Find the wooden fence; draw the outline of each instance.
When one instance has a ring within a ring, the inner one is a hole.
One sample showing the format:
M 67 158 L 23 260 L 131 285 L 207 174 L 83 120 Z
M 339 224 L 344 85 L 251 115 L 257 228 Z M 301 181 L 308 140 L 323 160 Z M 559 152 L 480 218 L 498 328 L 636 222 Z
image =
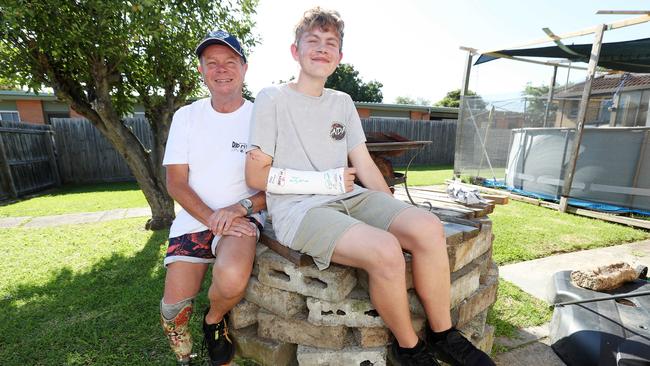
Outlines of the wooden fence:
M 417 165 L 430 165 L 453 164 L 455 148 L 456 120 L 428 121 L 415 120 L 385 119 L 362 119 L 363 128 L 366 133 L 375 132 L 391 132 L 396 133 L 410 140 L 417 141 L 432 141 L 432 143 L 419 152 L 412 164 Z M 409 151 L 401 156 L 390 158 L 394 166 L 405 166 L 416 152 Z
M 0 199 L 15 198 L 61 184 L 58 175 L 52 138 L 53 132 L 51 126 L 45 125 L 36 125 L 4 121 L 0 121 Z
M 107 139 L 86 119 L 52 118 L 52 124 L 55 135 L 57 154 L 57 160 L 62 183 L 92 183 L 122 181 L 128 181 L 134 179 L 123 157 L 115 150 Z M 146 148 L 152 148 L 152 135 L 148 123 L 143 119 L 127 119 L 126 124 L 131 128 Z
M 75 184 L 134 180 L 123 158 L 90 122 L 84 119 L 53 118 L 51 126 L 35 126 L 22 123 L 16 125 L 25 126 L 27 132 L 18 135 L 14 126 L 1 133 L 5 140 L 5 145 L 9 144 L 11 156 L 4 160 L 10 163 L 10 169 L 15 176 L 20 171 L 20 180 L 14 184 L 19 194 L 62 182 Z M 432 121 L 423 121 L 391 119 L 362 119 L 365 132 L 392 132 L 411 140 L 433 141 L 419 153 L 412 164 L 453 164 L 454 155 L 456 120 Z M 128 119 L 127 123 L 147 148 L 152 147 L 152 137 L 148 123 L 143 119 Z M 398 157 L 390 158 L 395 166 L 405 166 L 416 152 L 411 150 Z M 51 139 L 44 139 L 44 135 L 50 137 L 53 132 L 55 141 L 57 170 L 54 166 Z M 19 142 L 9 139 L 8 136 L 21 136 Z M 5 195 L 10 194 L 11 190 L 7 187 Z

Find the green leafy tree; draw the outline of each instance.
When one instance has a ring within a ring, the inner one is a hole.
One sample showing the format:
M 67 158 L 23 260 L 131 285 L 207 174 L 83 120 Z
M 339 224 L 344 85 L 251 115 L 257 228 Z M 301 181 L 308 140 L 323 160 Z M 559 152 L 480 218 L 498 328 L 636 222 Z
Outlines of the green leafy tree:
M 0 76 L 8 78 L 37 91 L 43 87 L 52 87 L 57 97 L 90 121 L 112 144 L 125 159 L 152 209 L 152 217 L 147 224 L 148 228 L 156 229 L 168 226 L 174 218 L 174 204 L 166 190 L 164 169 L 161 163 L 173 113 L 200 90 L 201 79 L 196 69 L 198 63 L 193 52 L 198 40 L 212 28 L 219 27 L 237 35 L 250 49 L 257 41 L 251 36 L 252 18 L 258 0 L 238 0 L 225 2 L 205 0 L 135 0 L 113 1 L 85 0 L 76 1 L 62 0 L 4 0 L 0 6 Z M 153 148 L 147 149 L 124 122 L 123 116 L 131 112 L 136 104 L 142 104 L 153 135 Z
M 0 90 L 13 90 L 20 89 L 20 85 L 14 81 L 7 78 L 3 77 L 0 76 Z
M 416 105 L 429 106 L 431 105 L 431 101 L 423 98 L 422 97 L 418 97 L 417 99 L 407 96 L 397 96 L 395 100 L 396 105 L 397 104 L 405 104 Z
M 456 90 L 449 91 L 443 99 L 439 101 L 434 105 L 438 106 L 460 108 L 460 99 L 461 89 L 454 89 Z M 468 97 L 476 97 L 472 99 L 472 109 L 478 109 L 480 110 L 485 109 L 486 105 L 484 101 L 474 92 L 469 89 L 466 95 Z
M 383 98 L 381 90 L 383 84 L 374 80 L 367 83 L 363 82 L 359 76 L 359 72 L 350 64 L 341 63 L 327 80 L 325 87 L 345 92 L 345 93 L 349 94 L 354 101 L 365 102 L 382 102 Z
M 525 99 L 526 107 L 526 115 L 525 117 L 529 126 L 542 126 L 544 122 L 547 102 L 547 97 L 549 90 L 549 86 L 544 85 L 538 86 L 533 86 L 529 81 L 526 85 L 522 95 Z

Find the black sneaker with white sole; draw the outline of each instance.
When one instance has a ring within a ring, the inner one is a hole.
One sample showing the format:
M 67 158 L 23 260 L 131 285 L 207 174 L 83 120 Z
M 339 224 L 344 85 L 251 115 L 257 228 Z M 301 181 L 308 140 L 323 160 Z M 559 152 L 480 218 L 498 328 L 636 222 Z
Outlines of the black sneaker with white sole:
M 464 337 L 461 332 L 454 328 L 448 331 L 444 339 L 436 340 L 432 330 L 427 327 L 426 334 L 427 344 L 438 359 L 447 363 L 453 366 L 495 366 L 495 364 L 487 354 L 474 346 L 471 342 Z
M 429 350 L 426 345 L 422 340 L 418 340 L 418 342 L 414 348 L 405 350 L 398 347 L 397 341 L 393 342 L 390 347 L 388 357 L 391 363 L 395 366 L 439 366 L 439 365 L 434 356 Z
M 217 324 L 206 324 L 205 317 L 209 310 L 209 308 L 205 311 L 203 319 L 204 347 L 208 354 L 210 366 L 217 366 L 227 364 L 233 359 L 235 352 L 235 345 L 232 337 L 229 333 L 226 316 Z

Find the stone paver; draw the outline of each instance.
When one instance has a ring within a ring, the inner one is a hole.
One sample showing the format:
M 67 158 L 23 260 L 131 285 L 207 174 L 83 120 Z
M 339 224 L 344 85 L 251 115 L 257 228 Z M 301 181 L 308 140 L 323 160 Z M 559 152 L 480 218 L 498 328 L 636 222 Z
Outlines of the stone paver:
M 23 223 L 31 219 L 31 217 L 9 217 L 5 218 L 0 218 L 0 228 L 8 228 L 20 226 Z
M 42 227 L 49 227 L 63 225 L 90 223 L 108 221 L 126 218 L 142 217 L 151 216 L 151 211 L 149 207 L 143 207 L 139 208 L 117 209 L 103 211 L 75 213 L 58 215 L 42 216 L 30 217 L 32 216 L 18 217 L 14 217 L 0 218 L 0 228 L 23 227 L 31 228 Z
M 104 215 L 104 212 L 100 211 L 98 212 L 80 213 L 51 216 L 35 217 L 30 221 L 26 223 L 21 227 L 31 228 L 38 227 L 47 227 L 63 225 L 77 224 L 98 222 L 100 218 Z
M 529 344 L 534 342 L 539 341 L 549 336 L 549 323 L 547 323 L 542 325 L 518 330 L 513 338 L 503 337 L 498 337 L 495 341 L 495 343 L 510 349 L 518 347 Z

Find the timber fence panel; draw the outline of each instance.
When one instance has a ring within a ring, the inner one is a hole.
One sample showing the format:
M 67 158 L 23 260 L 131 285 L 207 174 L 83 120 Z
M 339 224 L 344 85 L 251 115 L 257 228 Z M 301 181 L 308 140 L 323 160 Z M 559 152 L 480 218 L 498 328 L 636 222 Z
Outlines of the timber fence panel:
M 453 165 L 455 146 L 456 120 L 434 120 L 430 121 L 422 120 L 388 119 L 380 118 L 361 119 L 363 128 L 366 133 L 377 132 L 391 132 L 413 141 L 431 141 L 433 142 L 421 150 L 412 164 L 415 165 Z M 394 166 L 405 166 L 416 152 L 412 149 L 399 156 L 389 158 Z
M 56 141 L 61 178 L 63 183 L 91 183 L 134 180 L 133 176 L 123 157 L 116 151 L 108 140 L 87 119 L 53 118 L 52 123 L 56 136 Z M 130 118 L 125 121 L 125 125 L 131 129 L 146 148 L 150 149 L 152 145 L 152 136 L 150 128 L 146 120 L 142 118 Z
M 0 192 L 0 198 L 14 198 L 55 186 L 60 184 L 54 151 L 52 147 L 52 128 L 48 125 L 38 125 L 5 121 L 0 121 L 0 178 L 2 182 Z

